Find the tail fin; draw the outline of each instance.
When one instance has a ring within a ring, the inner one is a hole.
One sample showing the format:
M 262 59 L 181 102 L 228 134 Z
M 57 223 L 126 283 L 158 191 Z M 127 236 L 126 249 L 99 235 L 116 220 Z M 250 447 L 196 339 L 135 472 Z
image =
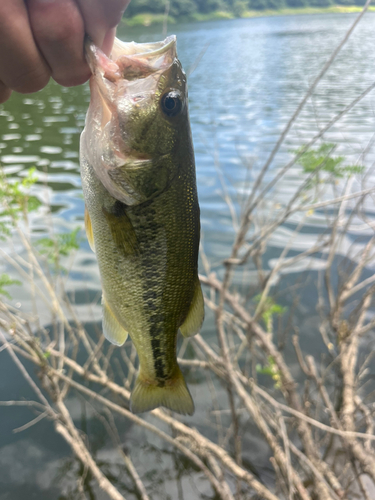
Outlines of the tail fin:
M 158 386 L 143 378 L 141 371 L 136 381 L 135 387 L 131 395 L 130 404 L 132 413 L 139 413 L 152 410 L 160 406 L 163 406 L 171 410 L 184 415 L 193 415 L 195 409 L 193 401 L 181 371 L 178 366 L 175 375 L 170 379 L 166 381 L 163 387 Z

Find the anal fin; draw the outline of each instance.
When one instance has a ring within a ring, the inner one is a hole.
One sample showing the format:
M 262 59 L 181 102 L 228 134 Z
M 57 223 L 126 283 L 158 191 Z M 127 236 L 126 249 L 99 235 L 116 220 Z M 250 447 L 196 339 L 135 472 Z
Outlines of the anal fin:
M 180 327 L 180 331 L 184 337 L 189 337 L 193 336 L 198 333 L 200 329 L 204 319 L 204 299 L 200 283 L 197 276 L 194 294 L 190 307 L 188 314 L 184 322 Z
M 128 332 L 126 330 L 119 322 L 113 313 L 105 299 L 104 294 L 102 298 L 103 314 L 103 318 L 102 323 L 103 333 L 107 340 L 114 344 L 119 346 L 123 345 L 126 340 L 128 336 Z
M 85 205 L 84 218 L 85 228 L 87 237 L 90 247 L 93 252 L 95 252 L 95 248 L 94 241 L 92 226 L 90 216 L 87 208 Z

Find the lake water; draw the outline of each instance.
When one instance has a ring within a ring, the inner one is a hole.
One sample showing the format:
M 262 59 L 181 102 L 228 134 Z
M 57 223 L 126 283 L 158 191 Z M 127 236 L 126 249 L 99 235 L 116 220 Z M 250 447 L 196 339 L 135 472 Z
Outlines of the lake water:
M 195 151 L 204 249 L 218 273 L 222 259 L 228 256 L 234 235 L 231 217 L 223 197 L 218 171 L 224 175 L 228 193 L 235 197 L 248 177 L 248 164 L 252 165 L 253 175 L 261 166 L 310 84 L 354 19 L 355 15 L 323 15 L 258 18 L 172 26 L 167 32 L 177 34 L 179 56 L 185 70 L 195 66 L 198 58 L 203 56 L 189 78 L 189 104 Z M 29 167 L 35 165 L 39 176 L 37 194 L 52 203 L 54 232 L 65 232 L 83 224 L 84 203 L 82 198 L 78 156 L 79 140 L 89 100 L 88 86 L 66 89 L 51 83 L 44 91 L 29 96 L 13 95 L 11 100 L 0 107 L 0 158 L 4 171 L 19 177 Z M 0 500 L 67 498 L 77 472 L 72 465 L 70 450 L 54 432 L 52 425 L 44 421 L 21 433 L 13 434 L 12 430 L 32 419 L 30 412 L 15 408 L 0 408 Z M 271 170 L 281 167 L 290 156 L 290 152 L 308 141 L 321 128 L 375 80 L 375 13 L 366 15 L 321 82 L 291 131 Z M 375 95 L 373 91 L 326 134 L 326 140 L 338 144 L 336 151 L 355 163 L 375 132 Z M 85 239 L 71 263 L 67 289 L 74 294 L 81 319 L 94 323 L 100 321 L 100 306 L 96 305 L 100 292 L 99 277 L 94 256 Z M 0 400 L 30 398 L 30 391 L 5 352 L 0 352 Z M 302 298 L 298 314 L 306 332 L 305 347 L 313 353 L 319 351 L 312 334 L 312 323 L 316 310 L 308 306 L 311 298 L 307 292 Z M 127 29 L 120 27 L 119 38 L 141 42 L 161 39 L 160 28 Z M 308 247 L 324 225 L 321 217 L 314 215 L 306 226 L 305 232 L 295 243 L 295 249 Z M 298 172 L 293 171 L 277 187 L 274 196 L 281 204 L 287 200 L 300 181 Z M 287 227 L 274 234 L 266 255 L 270 263 L 291 235 Z M 195 426 L 206 427 L 204 392 L 196 386 L 191 389 L 197 405 Z M 132 457 L 136 464 L 142 462 L 142 449 L 147 437 L 135 430 Z M 27 290 L 14 287 L 12 292 L 21 308 L 29 308 Z M 166 480 L 156 498 L 175 498 L 174 482 Z M 33 218 L 33 227 L 43 233 L 49 227 L 50 221 L 41 213 Z M 82 401 L 71 399 L 72 416 L 82 420 Z M 365 164 L 370 167 L 375 160 L 374 148 L 370 148 Z M 202 333 L 209 337 L 214 325 L 207 319 Z M 153 449 L 145 460 L 152 462 L 158 454 Z M 369 205 L 367 212 L 370 219 L 375 216 L 375 209 Z M 0 261 L 0 272 L 10 272 L 5 263 Z M 193 491 L 185 497 L 190 499 L 199 498 Z M 98 430 L 96 437 L 100 448 L 102 436 Z M 40 310 L 42 321 L 50 320 Z M 164 458 L 164 467 L 169 468 L 168 457 Z M 264 461 L 260 449 L 258 460 Z M 130 491 L 127 498 L 136 498 Z M 105 498 L 96 493 L 95 499 Z M 95 422 L 91 431 L 95 436 Z

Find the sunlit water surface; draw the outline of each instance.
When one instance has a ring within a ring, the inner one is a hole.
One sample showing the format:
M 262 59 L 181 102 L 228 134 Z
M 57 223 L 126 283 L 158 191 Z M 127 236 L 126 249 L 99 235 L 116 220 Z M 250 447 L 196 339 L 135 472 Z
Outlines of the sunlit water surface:
M 276 17 L 180 25 L 169 31 L 177 34 L 179 57 L 185 69 L 193 67 L 206 48 L 201 60 L 189 78 L 189 104 L 195 150 L 204 248 L 214 267 L 228 256 L 234 233 L 228 207 L 223 199 L 218 170 L 224 175 L 229 195 L 246 192 L 244 181 L 249 178 L 246 165 L 252 164 L 254 174 L 267 157 L 279 135 L 309 86 L 353 20 L 354 15 L 331 15 Z M 52 205 L 54 232 L 64 232 L 83 225 L 84 203 L 82 197 L 78 155 L 79 139 L 90 97 L 88 86 L 66 89 L 52 83 L 43 91 L 31 96 L 13 95 L 10 101 L 0 107 L 0 160 L 6 173 L 21 177 L 29 166 L 37 166 L 39 181 L 35 192 Z M 78 469 L 66 444 L 54 433 L 53 426 L 44 421 L 19 434 L 12 433 L 13 429 L 26 423 L 33 415 L 27 410 L 0 407 L 0 500 L 68 498 L 69 491 L 73 489 Z M 289 135 L 269 174 L 290 158 L 290 151 L 311 139 L 314 134 L 373 82 L 375 74 L 375 14 L 368 14 L 345 46 L 309 101 Z M 147 486 L 154 485 L 154 498 L 178 498 L 174 472 L 166 479 L 162 471 L 176 471 L 173 455 L 159 453 L 157 449 L 164 446 L 160 441 L 127 423 L 121 423 L 122 436 L 136 466 L 148 474 L 144 479 Z M 100 326 L 100 285 L 96 262 L 86 240 L 82 239 L 80 250 L 69 264 L 71 270 L 66 286 L 74 294 L 80 319 Z M 364 99 L 326 134 L 326 140 L 338 144 L 337 151 L 355 163 L 375 132 L 374 92 Z M 111 446 L 89 408 L 72 396 L 69 401 L 73 417 L 90 433 L 94 447 L 100 448 L 99 459 L 110 464 L 114 461 Z M 297 313 L 304 348 L 317 356 L 321 347 L 316 338 L 316 311 L 310 307 L 316 301 L 316 288 L 311 284 L 311 290 L 303 291 Z M 34 398 L 6 352 L 0 352 L 0 400 Z M 197 408 L 196 415 L 187 421 L 210 435 L 206 401 L 209 397 L 206 381 L 192 378 L 188 379 Z M 294 249 L 308 248 L 325 225 L 324 218 L 316 214 L 310 218 L 302 235 L 296 239 Z M 285 202 L 300 183 L 300 171 L 295 167 L 275 189 L 275 200 Z M 290 236 L 291 228 L 285 227 L 274 233 L 265 257 L 265 265 L 271 265 Z M 160 28 L 132 29 L 120 28 L 119 36 L 125 40 L 152 41 L 161 39 Z M 267 454 L 254 436 L 253 441 L 244 442 L 243 447 L 250 461 L 263 465 L 267 476 Z M 209 493 L 192 471 L 182 480 L 186 499 L 199 498 L 200 493 Z M 15 287 L 11 290 L 18 307 L 29 309 L 27 288 Z M 50 227 L 50 219 L 41 212 L 33 219 L 33 228 L 43 233 Z M 119 479 L 128 498 L 135 498 L 131 481 L 120 475 Z M 201 333 L 214 341 L 212 319 L 209 314 Z M 370 148 L 365 163 L 370 167 L 375 159 L 374 151 Z M 0 272 L 11 272 L 4 262 L 0 262 Z M 280 300 L 286 306 L 292 299 L 284 295 Z M 368 205 L 368 217 L 373 218 L 374 208 Z M 106 498 L 95 489 L 95 499 Z M 41 321 L 49 321 L 41 308 Z M 293 279 L 291 274 L 282 278 L 286 282 Z M 225 393 L 218 393 L 226 406 Z

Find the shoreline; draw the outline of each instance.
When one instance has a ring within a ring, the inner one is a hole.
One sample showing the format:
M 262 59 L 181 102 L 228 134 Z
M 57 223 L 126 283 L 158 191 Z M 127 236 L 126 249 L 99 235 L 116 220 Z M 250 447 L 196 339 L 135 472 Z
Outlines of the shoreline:
M 310 7 L 296 8 L 286 8 L 275 10 L 268 9 L 262 10 L 248 10 L 243 12 L 241 16 L 235 16 L 233 13 L 225 11 L 217 11 L 207 14 L 196 13 L 190 16 L 185 16 L 177 18 L 160 14 L 144 13 L 138 14 L 129 18 L 123 16 L 122 23 L 126 26 L 132 27 L 137 26 L 142 26 L 147 27 L 153 25 L 162 24 L 167 21 L 167 24 L 180 24 L 188 22 L 200 22 L 218 20 L 225 20 L 243 18 L 268 17 L 275 16 L 313 14 L 346 13 L 356 13 L 362 11 L 362 7 L 355 5 L 351 6 L 337 5 L 321 8 Z M 370 5 L 367 11 L 375 12 L 375 6 Z

